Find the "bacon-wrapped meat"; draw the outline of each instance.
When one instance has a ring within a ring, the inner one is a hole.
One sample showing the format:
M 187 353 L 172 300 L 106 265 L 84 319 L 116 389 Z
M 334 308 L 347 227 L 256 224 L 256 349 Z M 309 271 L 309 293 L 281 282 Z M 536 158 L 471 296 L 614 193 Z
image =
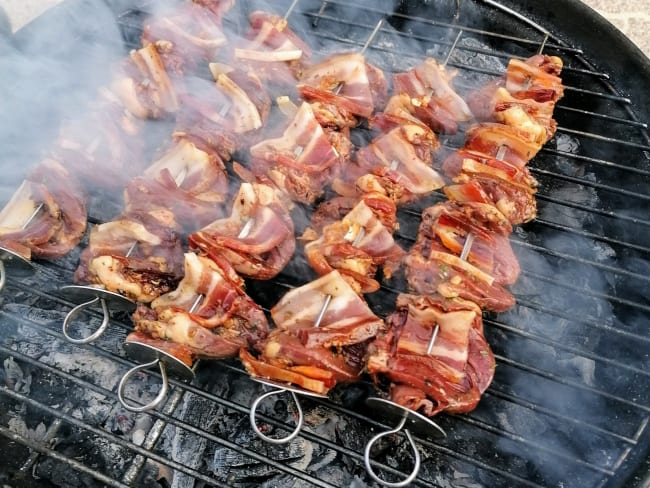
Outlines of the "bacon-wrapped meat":
M 366 174 L 374 175 L 390 197 L 398 203 L 406 203 L 427 195 L 444 185 L 444 179 L 432 168 L 433 152 L 440 146 L 434 134 L 421 124 L 408 121 L 391 127 L 388 131 L 374 138 L 369 145 L 358 150 L 356 166 L 351 166 L 344 174 L 346 180 L 338 182 L 333 186 L 336 191 L 345 195 L 357 192 L 349 189 L 357 182 L 358 178 Z
M 129 57 L 122 62 L 118 71 L 115 75 L 111 87 L 112 91 L 119 97 L 125 107 L 135 116 L 143 119 L 150 118 L 160 118 L 176 112 L 179 107 L 175 86 L 165 68 L 157 45 L 149 44 L 141 49 L 131 51 Z
M 306 69 L 300 79 L 301 84 L 330 93 L 332 102 L 343 107 L 352 114 L 367 118 L 377 109 L 381 108 L 385 104 L 387 96 L 387 85 L 385 77 L 381 70 L 367 62 L 361 53 L 350 53 L 332 56 Z M 310 102 L 310 94 L 319 93 L 306 90 L 300 91 Z
M 86 231 L 86 213 L 85 198 L 73 176 L 58 162 L 47 158 L 37 166 L 14 194 L 10 200 L 0 212 L 0 246 L 10 249 L 29 260 L 33 257 L 57 258 L 66 254 L 78 244 Z
M 229 100 L 229 107 L 221 108 L 218 113 L 224 118 L 224 128 L 229 131 L 239 136 L 247 135 L 248 139 L 240 140 L 239 145 L 250 145 L 250 133 L 261 129 L 268 117 L 271 104 L 269 97 L 259 78 L 251 71 L 246 71 L 219 63 L 211 63 L 209 67 L 219 89 Z
M 517 280 L 520 268 L 508 239 L 513 227 L 504 216 L 493 205 L 480 203 L 459 203 L 447 201 L 439 203 L 424 210 L 417 240 L 410 252 L 426 256 L 434 252 L 445 252 L 460 256 L 468 236 L 472 235 L 473 239 L 466 257 L 467 262 L 475 266 L 492 277 L 496 283 L 507 285 L 512 284 Z
M 460 149 L 449 156 L 442 164 L 442 168 L 448 176 L 452 177 L 454 184 L 445 187 L 444 192 L 450 200 L 458 202 L 472 202 L 492 204 L 513 224 L 520 224 L 533 219 L 536 214 L 536 202 L 534 195 L 537 190 L 538 182 L 530 173 L 526 166 L 519 167 L 504 160 L 496 159 L 479 152 L 465 149 Z
M 145 20 L 143 26 L 142 45 L 156 44 L 160 50 L 165 67 L 172 72 L 183 73 L 189 70 L 194 70 L 200 62 L 207 62 L 213 60 L 216 54 L 227 42 L 221 27 L 222 14 L 234 4 L 234 0 L 211 2 L 210 8 L 200 1 L 187 1 L 176 6 L 172 9 L 164 10 Z
M 393 74 L 393 84 L 397 94 L 406 93 L 411 99 L 401 99 L 402 107 L 434 130 L 439 132 L 452 133 L 457 132 L 457 122 L 464 122 L 472 119 L 472 114 L 467 104 L 455 91 L 450 84 L 456 73 L 450 73 L 433 58 L 427 58 L 421 64 L 406 72 Z
M 404 252 L 395 242 L 392 235 L 375 215 L 372 209 L 362 199 L 340 220 L 326 225 L 318 239 L 306 244 L 305 251 L 309 263 L 319 275 L 325 275 L 336 268 L 357 293 L 370 293 L 379 289 L 379 284 L 375 278 L 378 267 L 382 266 L 384 277 L 389 278 L 398 267 Z
M 563 62 L 559 57 L 543 55 L 534 55 L 526 61 L 514 58 L 510 59 L 507 69 L 505 87 L 514 97 L 521 99 L 532 99 L 538 102 L 556 101 L 563 97 L 564 89 L 559 75 L 563 66 Z
M 273 14 L 262 11 L 254 11 L 249 15 L 250 29 L 243 44 L 234 48 L 232 61 L 238 65 L 245 64 L 252 70 L 267 84 L 283 89 L 294 88 L 298 79 L 311 56 L 311 48 L 289 28 L 287 20 Z
M 189 239 L 191 247 L 199 249 L 209 257 L 220 256 L 229 262 L 237 272 L 247 277 L 258 279 L 271 279 L 281 271 L 293 255 L 295 248 L 294 225 L 285 203 L 281 200 L 273 188 L 263 184 L 242 183 L 239 191 L 234 198 L 230 217 L 215 221 L 199 231 L 190 235 Z
M 383 321 L 374 315 L 366 303 L 353 290 L 336 270 L 301 287 L 291 290 L 270 310 L 277 328 L 270 332 L 268 339 L 257 346 L 261 353 L 257 359 L 245 350 L 240 351 L 240 357 L 247 370 L 253 375 L 291 383 L 322 394 L 339 382 L 348 382 L 357 380 L 362 371 L 366 345 L 384 326 Z M 328 294 L 331 300 L 321 319 L 319 326 L 315 326 Z
M 263 311 L 243 290 L 243 281 L 224 260 L 217 261 L 191 253 L 185 253 L 185 275 L 175 290 L 159 297 L 151 303 L 151 307 L 139 306 L 133 317 L 136 331 L 147 335 L 156 340 L 164 340 L 189 349 L 194 356 L 203 358 L 222 359 L 236 356 L 241 348 L 252 347 L 267 336 L 268 323 Z M 198 305 L 190 312 L 198 297 L 202 297 Z
M 281 137 L 265 140 L 250 148 L 252 158 L 250 162 L 251 170 L 257 175 L 267 177 L 290 196 L 293 200 L 309 204 L 313 203 L 323 192 L 325 187 L 340 171 L 342 163 L 349 157 L 349 146 L 341 144 L 338 137 L 330 139 L 334 131 L 326 131 L 317 121 L 309 104 L 303 102 Z
M 493 378 L 495 367 L 494 357 L 483 335 L 481 311 L 475 303 L 457 299 L 452 300 L 438 296 L 421 296 L 402 294 L 397 299 L 396 312 L 387 318 L 388 331 L 368 346 L 367 370 L 379 385 L 390 383 L 389 398 L 401 405 L 429 416 L 445 411 L 452 413 L 464 413 L 474 409 Z M 431 350 L 426 351 L 437 325 L 439 329 Z
M 172 148 L 144 172 L 144 176 L 132 179 L 125 191 L 125 206 L 128 212 L 146 212 L 154 208 L 167 209 L 172 212 L 177 222 L 181 223 L 184 229 L 193 231 L 222 215 L 222 205 L 228 190 L 228 182 L 224 164 L 219 156 L 206 147 L 202 147 L 184 138 L 177 138 Z
M 501 312 L 514 306 L 514 297 L 501 285 L 514 282 L 519 272 L 519 266 L 507 239 L 511 226 L 505 217 L 491 205 L 471 203 L 463 204 L 448 202 L 425 209 L 416 242 L 404 260 L 409 288 L 419 294 L 439 294 L 447 298 L 459 297 L 474 302 L 483 309 Z M 467 259 L 459 258 L 468 234 L 473 234 L 474 239 Z
M 81 254 L 79 266 L 74 274 L 75 282 L 100 285 L 108 290 L 119 293 L 135 301 L 148 303 L 162 294 L 171 291 L 182 276 L 183 253 L 174 217 L 169 211 L 162 209 L 155 209 L 147 213 L 134 213 L 126 214 L 116 220 L 92 227 L 88 245 Z
M 367 191 L 362 191 L 366 188 L 360 188 L 360 195 L 355 197 L 335 197 L 320 204 L 313 212 L 311 222 L 314 229 L 317 233 L 321 233 L 324 227 L 342 219 L 357 205 L 359 201 L 363 201 L 367 207 L 371 209 L 375 216 L 382 224 L 388 232 L 392 234 L 398 227 L 396 213 L 397 209 L 394 201 L 387 196 L 384 192 L 374 190 L 374 188 L 368 188 Z

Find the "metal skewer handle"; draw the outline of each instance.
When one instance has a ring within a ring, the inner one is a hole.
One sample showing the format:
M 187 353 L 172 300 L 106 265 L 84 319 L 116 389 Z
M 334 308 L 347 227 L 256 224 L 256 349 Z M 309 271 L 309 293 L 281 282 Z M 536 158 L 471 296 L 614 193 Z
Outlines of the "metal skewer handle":
M 120 380 L 118 387 L 118 398 L 121 404 L 128 410 L 134 412 L 144 412 L 154 409 L 161 404 L 166 397 L 169 389 L 168 368 L 170 372 L 184 381 L 191 381 L 194 377 L 194 370 L 183 362 L 171 354 L 157 347 L 142 342 L 126 340 L 123 348 L 131 358 L 141 363 L 127 371 Z M 161 389 L 157 396 L 149 403 L 142 405 L 134 405 L 126 401 L 125 395 L 126 385 L 135 374 L 149 369 L 158 366 L 161 377 Z M 193 313 L 203 299 L 203 295 L 198 295 L 188 312 Z
M 262 440 L 275 444 L 283 444 L 289 442 L 298 435 L 302 428 L 304 422 L 304 418 L 302 410 L 297 394 L 314 397 L 326 398 L 326 395 L 322 395 L 311 391 L 288 384 L 281 383 L 266 379 L 251 377 L 254 381 L 275 387 L 276 389 L 258 396 L 251 405 L 250 418 L 250 422 L 251 426 L 255 432 Z M 298 414 L 297 424 L 294 430 L 290 432 L 287 436 L 280 438 L 272 438 L 264 434 L 257 425 L 256 419 L 258 407 L 263 399 L 279 394 L 290 393 L 293 400 L 297 408 Z M 315 321 L 314 326 L 319 327 L 332 299 L 332 295 L 326 295 L 323 305 Z
M 125 311 L 131 313 L 136 309 L 136 302 L 122 295 L 102 288 L 98 286 L 88 285 L 68 285 L 61 288 L 61 291 L 71 299 L 77 302 L 82 302 L 67 313 L 63 321 L 62 332 L 65 338 L 70 342 L 74 344 L 86 344 L 94 341 L 103 335 L 107 329 L 110 321 L 110 315 L 109 304 L 114 310 Z M 84 337 L 74 337 L 71 333 L 72 323 L 76 317 L 88 308 L 99 304 L 102 308 L 102 321 L 99 327 L 89 335 Z
M 31 274 L 34 269 L 33 265 L 30 260 L 27 259 L 21 255 L 7 248 L 0 247 L 0 293 L 6 284 L 7 270 L 10 265 L 11 269 L 17 271 L 20 276 Z
M 30 260 L 18 253 L 10 249 L 4 247 L 0 247 L 0 292 L 2 291 L 6 283 L 6 277 L 7 269 L 4 263 L 11 263 L 12 267 L 22 275 L 31 274 L 34 269 L 33 265 Z M 39 203 L 34 209 L 32 213 L 23 224 L 21 228 L 24 231 L 44 206 L 44 203 Z
M 391 401 L 371 396 L 366 402 L 371 411 L 375 412 L 382 416 L 398 420 L 396 427 L 379 433 L 372 438 L 367 444 L 364 451 L 364 462 L 367 472 L 377 483 L 390 488 L 400 488 L 408 485 L 416 478 L 421 466 L 421 456 L 410 432 L 410 428 L 418 432 L 426 432 L 438 437 L 447 435 L 443 429 L 430 419 L 418 413 Z M 372 467 L 371 458 L 371 451 L 376 442 L 386 436 L 398 433 L 404 431 L 412 451 L 414 459 L 414 465 L 412 471 L 405 479 L 395 482 L 389 482 L 379 477 Z

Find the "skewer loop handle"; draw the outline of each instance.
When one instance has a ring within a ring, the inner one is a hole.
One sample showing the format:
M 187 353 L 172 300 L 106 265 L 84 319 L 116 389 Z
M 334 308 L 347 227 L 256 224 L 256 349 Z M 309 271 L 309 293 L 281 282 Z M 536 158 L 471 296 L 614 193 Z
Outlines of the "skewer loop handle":
M 64 318 L 62 330 L 63 334 L 68 341 L 75 344 L 84 344 L 92 342 L 103 335 L 109 325 L 110 319 L 109 310 L 107 302 L 104 298 L 99 297 L 95 297 L 90 300 L 74 307 Z M 103 314 L 102 322 L 96 331 L 84 338 L 75 338 L 70 335 L 69 332 L 72 321 L 75 317 L 85 309 L 97 303 L 98 301 L 101 305 Z
M 156 408 L 166 398 L 169 387 L 168 378 L 165 363 L 158 358 L 157 358 L 150 362 L 135 366 L 124 374 L 120 381 L 118 388 L 118 397 L 120 402 L 127 410 L 138 413 L 145 412 Z M 161 375 L 162 383 L 161 389 L 157 396 L 150 402 L 144 405 L 134 405 L 127 403 L 124 394 L 127 383 L 132 376 L 140 371 L 146 370 L 158 364 Z
M 2 291 L 6 283 L 6 270 L 3 262 L 0 258 L 0 292 Z
M 300 433 L 304 422 L 304 415 L 298 398 L 293 391 L 282 389 L 275 390 L 272 390 L 257 397 L 251 406 L 250 417 L 250 423 L 257 436 L 267 442 L 274 444 L 282 444 L 290 442 L 293 439 Z M 273 438 L 264 434 L 258 426 L 256 422 L 257 410 L 261 402 L 267 398 L 275 395 L 279 395 L 284 393 L 290 393 L 297 408 L 298 416 L 295 429 L 286 436 L 281 438 Z
M 393 429 L 381 432 L 373 437 L 366 446 L 364 453 L 364 461 L 367 472 L 371 476 L 373 480 L 382 485 L 391 488 L 399 488 L 407 486 L 416 478 L 421 466 L 421 459 L 419 451 L 408 429 L 404 427 L 409 416 L 405 413 L 397 426 Z M 382 438 L 382 437 L 400 432 L 403 429 L 411 447 L 414 457 L 414 466 L 412 472 L 404 480 L 396 482 L 389 482 L 382 479 L 376 474 L 371 465 L 371 450 L 374 444 Z

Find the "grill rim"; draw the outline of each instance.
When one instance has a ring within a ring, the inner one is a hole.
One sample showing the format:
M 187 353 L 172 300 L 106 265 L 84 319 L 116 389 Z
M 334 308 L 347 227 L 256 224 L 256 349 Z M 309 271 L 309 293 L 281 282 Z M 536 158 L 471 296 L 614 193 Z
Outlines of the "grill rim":
M 603 59 L 615 59 L 623 54 L 624 59 L 618 64 L 608 65 L 604 73 L 613 72 L 609 80 L 617 79 L 615 85 L 619 89 L 623 87 L 624 97 L 630 100 L 630 113 L 643 113 L 641 120 L 650 120 L 650 105 L 647 101 L 640 78 L 645 79 L 645 86 L 650 86 L 650 62 L 640 50 L 605 20 L 588 7 L 575 0 L 552 0 L 541 6 L 533 0 L 524 0 L 517 2 L 510 0 L 500 0 L 501 4 L 508 5 L 514 9 L 526 10 L 529 16 L 543 26 L 550 22 L 548 12 L 557 11 L 563 12 L 563 15 L 554 19 L 557 23 L 551 25 L 551 32 L 561 31 L 561 41 L 571 45 L 577 31 L 595 41 L 599 51 L 613 54 L 612 47 L 616 46 L 614 57 L 603 56 Z M 638 488 L 644 486 L 650 479 L 650 461 L 646 459 L 628 467 L 629 476 L 626 480 L 639 481 Z M 32 28 L 37 28 L 39 21 L 46 21 L 40 17 L 16 33 L 16 42 L 26 37 Z M 557 28 L 557 24 L 564 24 L 568 19 L 575 18 L 574 15 L 578 15 L 589 22 L 583 22 L 578 26 L 571 24 L 571 31 L 564 28 Z M 83 0 L 69 0 L 54 8 L 63 10 L 71 8 L 73 4 L 83 3 Z M 102 0 L 114 10 L 122 4 L 126 4 L 128 0 Z M 638 76 L 632 77 L 624 75 L 627 70 L 619 70 L 620 66 L 634 67 Z M 638 127 L 650 145 L 647 127 Z M 590 58 L 589 62 L 595 67 L 600 63 Z M 588 55 L 579 50 L 579 54 L 587 59 Z M 650 448 L 650 438 L 648 440 L 646 448 Z M 625 460 L 627 464 L 630 460 L 629 455 Z M 638 123 L 638 118 L 634 114 L 634 120 Z M 598 32 L 598 36 L 594 37 L 593 32 Z M 541 12 L 548 7 L 547 13 Z M 567 8 L 571 9 L 567 15 Z M 616 91 L 612 84 L 612 91 Z M 584 41 L 573 44 L 582 44 Z

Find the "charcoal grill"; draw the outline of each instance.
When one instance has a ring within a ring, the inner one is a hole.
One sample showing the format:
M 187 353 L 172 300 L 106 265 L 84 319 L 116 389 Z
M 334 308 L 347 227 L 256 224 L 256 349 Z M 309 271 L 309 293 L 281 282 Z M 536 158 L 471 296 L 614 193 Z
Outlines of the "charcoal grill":
M 458 90 L 464 93 L 501 74 L 510 56 L 527 57 L 539 51 L 563 57 L 566 94 L 556 109 L 559 131 L 529 165 L 540 182 L 538 219 L 517 229 L 511 241 L 522 266 L 522 276 L 513 288 L 518 305 L 508 313 L 485 316 L 486 336 L 497 356 L 496 378 L 474 413 L 436 418 L 448 437 L 432 440 L 415 434 L 422 453 L 422 468 L 413 485 L 455 487 L 604 487 L 647 486 L 650 443 L 649 293 L 650 289 L 650 138 L 648 134 L 650 63 L 638 50 L 588 9 L 573 1 L 463 0 L 459 2 L 363 2 L 299 0 L 288 21 L 309 34 L 317 54 L 361 49 L 380 19 L 386 19 L 366 50 L 370 61 L 388 71 L 397 71 L 429 54 L 459 70 Z M 266 445 L 254 436 L 248 422 L 250 400 L 263 391 L 235 362 L 201 363 L 191 384 L 171 380 L 170 396 L 161 409 L 136 415 L 119 408 L 116 380 L 135 364 L 124 356 L 122 343 L 130 325 L 127 314 L 115 312 L 110 330 L 92 345 L 67 344 L 59 330 L 62 318 L 73 305 L 56 290 L 71 281 L 79 252 L 53 262 L 36 262 L 34 275 L 24 278 L 10 275 L 0 301 L 0 457 L 0 483 L 9 486 L 363 486 L 372 484 L 363 467 L 363 445 L 386 424 L 369 417 L 362 400 L 373 390 L 368 381 L 335 391 L 330 400 L 304 399 L 306 429 L 287 446 Z M 411 468 L 410 450 L 404 439 L 394 438 L 380 446 L 374 467 L 387 477 L 404 478 Z M 107 19 L 78 16 L 80 2 L 70 0 L 18 33 L 16 42 L 25 41 L 47 22 L 68 30 L 72 22 L 101 26 Z M 127 49 L 135 46 L 148 5 L 119 0 L 109 3 Z M 249 283 L 248 292 L 266 308 L 306 273 L 299 258 L 271 284 Z M 400 211 L 399 240 L 409 246 L 416 233 L 421 208 L 443 197 L 435 194 L 430 200 Z M 280 400 L 263 412 L 269 431 L 293 429 L 286 406 Z M 402 284 L 399 278 L 368 299 L 378 315 L 388 313 Z M 131 383 L 129 395 L 145 399 L 156 395 L 159 378 L 152 376 Z M 245 17 L 237 10 L 228 15 L 227 24 L 237 31 L 246 25 Z M 105 205 L 91 205 L 91 224 L 105 220 Z M 444 148 L 461 146 L 462 137 L 445 137 Z M 272 9 L 282 15 L 291 1 L 273 2 Z M 244 12 L 262 5 L 241 0 Z M 102 321 L 99 312 L 90 318 L 90 328 Z

